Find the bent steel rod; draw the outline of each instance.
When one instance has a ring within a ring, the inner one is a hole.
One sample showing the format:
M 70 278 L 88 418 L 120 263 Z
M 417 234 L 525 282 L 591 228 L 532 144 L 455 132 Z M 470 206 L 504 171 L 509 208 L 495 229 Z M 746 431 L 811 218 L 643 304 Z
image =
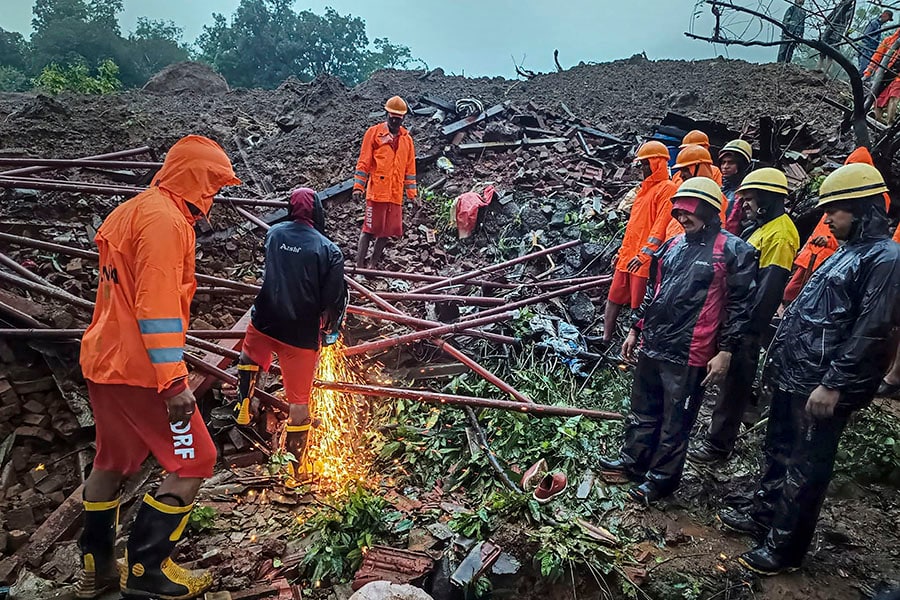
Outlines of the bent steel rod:
M 33 166 L 46 167 L 57 169 L 83 167 L 107 168 L 160 169 L 164 164 L 160 162 L 129 161 L 94 159 L 47 159 L 25 158 L 8 158 L 0 157 L 0 165 L 27 167 Z M 0 173 L 0 176 L 9 177 L 9 171 Z
M 458 361 L 464 364 L 474 372 L 503 391 L 509 394 L 521 402 L 531 403 L 530 399 L 459 350 L 443 340 L 433 338 L 432 343 Z M 407 316 L 405 313 L 354 280 L 345 274 L 345 282 L 351 287 L 386 311 Z M 266 231 L 271 227 L 264 223 L 260 226 Z M 238 207 L 234 208 L 243 214 L 248 213 Z
M 543 302 L 547 300 L 585 290 L 595 288 L 601 283 L 611 281 L 611 276 L 603 280 L 593 281 L 563 288 L 535 296 L 526 299 L 483 311 L 469 316 L 463 317 L 460 321 L 465 322 L 479 318 L 486 317 L 513 310 L 530 305 Z
M 514 317 L 516 312 L 506 312 L 483 318 L 436 327 L 398 336 L 352 346 L 345 348 L 344 355 L 351 356 L 383 350 L 398 345 L 409 343 L 420 340 L 460 332 L 469 328 L 487 325 Z
M 346 265 L 345 271 L 352 274 L 358 274 L 369 277 L 391 278 L 396 279 L 412 281 L 431 282 L 442 282 L 446 280 L 446 277 L 416 273 L 409 273 L 362 268 L 354 266 Z M 516 284 L 478 279 L 472 279 L 457 285 L 467 285 L 488 287 L 492 287 L 502 289 L 517 289 L 522 284 Z
M 442 302 L 468 305 L 471 306 L 498 306 L 508 303 L 502 298 L 475 296 L 434 294 L 400 293 L 382 292 L 379 295 L 386 300 L 418 302 L 428 302 L 433 303 Z
M 80 182 L 47 180 L 37 181 L 26 178 L 17 178 L 0 175 L 0 188 L 29 189 L 44 191 L 66 191 L 111 196 L 134 196 L 146 190 L 146 188 L 127 186 L 117 186 Z M 238 197 L 214 196 L 214 202 L 235 205 L 260 206 L 276 208 L 289 208 L 289 202 L 281 200 L 268 200 Z
M 531 404 L 532 400 L 514 388 L 509 384 L 458 349 L 444 340 L 435 338 L 430 341 L 447 354 L 502 391 L 510 395 L 520 402 Z M 395 307 L 374 292 L 366 288 L 351 278 L 346 276 L 345 280 L 348 284 L 385 311 L 404 316 L 409 316 Z
M 431 404 L 442 404 L 506 410 L 530 414 L 541 417 L 548 416 L 562 416 L 566 417 L 579 416 L 602 420 L 622 420 L 625 416 L 618 413 L 564 406 L 557 406 L 518 402 L 439 393 L 430 391 L 378 386 L 345 382 L 331 382 L 316 380 L 313 385 L 322 389 L 376 397 L 409 399 Z
M 45 250 L 65 255 L 97 261 L 100 255 L 96 252 L 31 238 L 0 232 L 0 241 L 5 241 L 14 244 L 35 249 Z M 238 282 L 218 277 L 196 273 L 195 277 L 198 283 L 204 283 L 216 286 L 227 287 L 245 292 L 249 294 L 255 294 L 259 292 L 260 286 L 253 284 Z
M 82 160 L 113 160 L 146 153 L 149 153 L 153 150 L 147 146 L 140 147 L 104 154 L 82 157 Z M 19 176 L 35 174 L 54 170 L 54 167 L 46 167 L 36 166 L 10 170 L 0 172 L 0 176 Z
M 562 244 L 500 263 L 484 267 L 445 279 L 443 282 L 436 282 L 411 290 L 411 293 L 415 293 L 420 294 L 451 285 L 469 280 L 473 278 L 500 270 L 537 258 L 581 244 L 582 240 L 573 240 Z
M 347 313 L 372 318 L 395 322 L 413 327 L 430 328 L 442 326 L 444 323 L 384 311 L 353 305 L 349 305 L 347 309 Z M 504 344 L 510 344 L 515 345 L 521 343 L 518 339 L 513 337 L 477 330 L 467 330 L 458 333 L 458 335 L 481 338 Z

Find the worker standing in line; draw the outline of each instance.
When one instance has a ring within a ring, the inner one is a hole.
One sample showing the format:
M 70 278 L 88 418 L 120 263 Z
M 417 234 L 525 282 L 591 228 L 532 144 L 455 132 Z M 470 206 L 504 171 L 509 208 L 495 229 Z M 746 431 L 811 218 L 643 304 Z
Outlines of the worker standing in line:
M 783 303 L 788 304 L 795 299 L 814 271 L 820 267 L 826 259 L 833 255 L 837 250 L 839 245 L 826 222 L 827 215 L 823 215 L 813 232 L 802 248 L 794 262 L 796 268 L 788 284 L 785 289 Z M 858 147 L 845 160 L 845 165 L 862 163 L 874 166 L 872 157 L 867 147 Z M 890 198 L 888 194 L 884 194 L 885 210 L 890 211 Z
M 701 146 L 710 154 L 710 141 L 708 135 L 702 131 L 698 130 L 692 130 L 685 135 L 679 148 L 681 151 L 690 146 Z M 723 184 L 723 175 L 720 169 L 712 163 L 711 154 L 710 157 L 710 173 L 709 177 L 722 187 Z M 673 180 L 679 185 L 684 182 L 680 178 L 680 173 L 676 172 L 673 176 Z
M 784 173 L 774 168 L 762 168 L 752 172 L 745 178 L 738 191 L 746 210 L 748 219 L 756 223 L 756 229 L 749 235 L 747 242 L 759 251 L 759 259 L 750 325 L 735 354 L 724 382 L 719 388 L 706 439 L 696 448 L 689 453 L 689 458 L 696 462 L 709 463 L 727 458 L 733 450 L 744 412 L 751 403 L 752 387 L 756 374 L 762 340 L 781 301 L 785 285 L 789 279 L 791 266 L 799 245 L 799 235 L 793 222 L 785 212 L 784 203 L 788 193 L 788 183 Z
M 617 459 L 600 458 L 601 469 L 624 476 L 638 483 L 629 493 L 634 499 L 648 504 L 675 491 L 680 481 L 686 457 L 690 433 L 697 416 L 706 386 L 718 384 L 728 371 L 732 354 L 738 347 L 749 326 L 757 259 L 756 249 L 739 238 L 722 230 L 719 218 L 721 194 L 718 184 L 707 177 L 695 177 L 683 183 L 672 198 L 672 216 L 680 221 L 685 233 L 666 241 L 652 257 L 649 276 L 651 282 L 622 349 L 623 357 L 631 362 L 638 353 L 631 396 L 631 412 L 627 418 L 623 446 Z
M 757 491 L 745 510 L 729 509 L 718 514 L 723 524 L 730 529 L 766 537 L 760 546 L 738 557 L 742 566 L 767 576 L 798 569 L 811 541 L 832 474 L 840 438 L 851 414 L 870 403 L 891 360 L 895 343 L 891 338 L 892 329 L 900 325 L 900 247 L 889 238 L 883 194 L 888 190 L 879 171 L 866 163 L 841 166 L 822 182 L 818 205 L 824 207 L 833 235 L 844 244 L 814 275 L 785 312 L 768 352 L 763 380 L 773 389 L 764 450 L 765 459 Z
M 746 140 L 736 139 L 727 143 L 719 153 L 719 166 L 723 175 L 722 191 L 727 201 L 724 226 L 726 230 L 739 235 L 743 233 L 742 221 L 745 217 L 740 197 L 735 193 L 750 170 L 752 161 L 752 148 Z
M 366 204 L 364 222 L 359 242 L 356 263 L 357 268 L 365 268 L 370 242 L 375 241 L 369 266 L 377 269 L 389 238 L 398 238 L 403 236 L 403 197 L 416 203 L 417 197 L 415 150 L 412 138 L 402 124 L 408 111 L 406 102 L 397 95 L 388 100 L 384 107 L 387 113 L 386 122 L 370 127 L 364 136 L 354 176 L 353 197 L 357 202 L 365 197 Z
M 696 177 L 704 177 L 715 180 L 713 176 L 714 165 L 709 151 L 701 145 L 689 145 L 682 148 L 678 154 L 674 167 L 676 171 L 673 175 L 672 180 L 679 185 L 684 182 Z M 666 240 L 685 232 L 678 220 L 673 218 L 669 221 L 665 235 Z M 724 228 L 726 221 L 726 200 L 720 189 L 719 195 L 720 199 L 719 203 L 720 209 L 720 222 Z
M 239 401 L 237 419 L 238 424 L 249 424 L 251 404 L 259 370 L 269 371 L 274 355 L 278 357 L 287 401 L 291 408 L 285 430 L 285 447 L 302 465 L 310 427 L 309 401 L 321 343 L 321 331 L 339 325 L 347 295 L 344 279 L 343 257 L 339 248 L 316 229 L 316 193 L 310 188 L 299 188 L 292 192 L 290 200 L 290 221 L 274 225 L 266 235 L 264 281 L 254 303 L 238 366 L 239 378 Z
M 186 570 L 172 561 L 171 555 L 183 533 L 202 481 L 212 475 L 217 452 L 187 384 L 188 371 L 182 357 L 195 287 L 195 222 L 206 217 L 220 188 L 240 184 L 223 149 L 211 139 L 191 135 L 173 144 L 150 188 L 112 210 L 95 237 L 100 259 L 99 287 L 92 321 L 82 339 L 80 360 L 96 425 L 96 456 L 83 490 L 85 517 L 81 538 L 82 570 L 76 590 L 77 598 L 95 598 L 116 584 L 128 596 L 180 599 L 197 597 L 212 585 L 211 573 Z M 155 492 L 144 495 L 128 539 L 121 581 L 114 554 L 119 505 L 119 491 L 124 479 L 138 471 L 151 452 L 168 475 Z
M 639 148 L 635 161 L 640 164 L 643 180 L 632 206 L 622 243 L 613 260 L 615 270 L 606 305 L 604 320 L 603 341 L 609 344 L 615 333 L 617 319 L 624 305 L 636 309 L 642 302 L 646 289 L 650 258 L 664 240 L 664 234 L 671 217 L 670 199 L 677 188 L 670 179 L 667 165 L 669 158 L 668 148 L 659 141 L 648 141 Z

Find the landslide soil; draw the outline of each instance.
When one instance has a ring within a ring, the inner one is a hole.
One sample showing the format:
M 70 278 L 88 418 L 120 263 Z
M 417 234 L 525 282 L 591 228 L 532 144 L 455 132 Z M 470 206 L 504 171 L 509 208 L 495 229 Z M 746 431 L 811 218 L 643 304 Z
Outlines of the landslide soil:
M 169 145 L 189 132 L 217 138 L 233 158 L 238 175 L 248 183 L 241 195 L 250 196 L 267 182 L 278 194 L 302 184 L 319 189 L 351 177 L 363 130 L 381 119 L 383 99 L 398 93 L 413 101 L 426 93 L 452 100 L 472 96 L 487 106 L 500 102 L 528 103 L 561 112 L 560 102 L 594 126 L 635 142 L 670 109 L 694 118 L 717 120 L 740 132 L 765 115 L 789 115 L 809 124 L 824 139 L 834 134 L 841 114 L 819 100 L 824 92 L 836 100 L 845 94 L 844 86 L 790 65 L 758 65 L 723 59 L 695 62 L 632 59 L 605 64 L 582 66 L 525 81 L 433 75 L 423 80 L 419 72 L 383 71 L 353 89 L 328 76 L 306 84 L 291 79 L 275 90 L 236 90 L 219 94 L 130 92 L 102 97 L 63 95 L 49 101 L 27 94 L 0 94 L 0 152 L 59 158 L 99 154 L 147 144 L 162 156 Z M 714 523 L 714 498 L 752 483 L 752 469 L 743 469 L 728 484 L 699 485 L 709 474 L 689 474 L 684 491 L 665 514 L 653 508 L 638 519 L 657 538 L 669 531 L 676 543 L 648 542 L 648 549 L 662 562 L 650 580 L 684 582 L 684 578 L 717 581 L 711 588 L 725 590 L 729 581 L 736 587 L 722 597 L 857 599 L 879 582 L 898 581 L 896 490 L 858 486 L 850 497 L 828 500 L 822 536 L 807 571 L 770 582 L 746 582 L 742 576 L 718 571 L 720 552 L 731 558 L 748 546 L 748 541 L 723 535 Z M 27 195 L 8 193 L 0 195 L 0 217 L 19 223 L 12 231 L 36 236 L 67 236 L 70 244 L 90 248 L 90 232 L 115 205 L 114 200 L 62 193 Z M 212 213 L 213 228 L 228 235 L 206 237 L 200 248 L 199 271 L 255 281 L 261 264 L 259 235 L 242 228 L 232 212 L 220 207 Z M 414 232 L 392 248 L 391 263 L 402 268 L 404 251 L 411 246 L 419 251 L 405 266 L 421 272 L 447 272 L 494 260 L 492 252 L 445 254 L 426 252 L 413 228 L 420 222 L 434 227 L 435 208 L 428 207 L 414 217 L 407 215 L 407 230 Z M 329 206 L 329 231 L 349 257 L 353 255 L 362 211 L 346 199 Z M 225 301 L 202 299 L 198 312 L 214 327 L 228 327 L 251 299 Z M 408 119 L 420 156 L 447 144 L 427 116 Z M 94 283 L 87 277 L 67 279 L 72 291 L 89 297 Z M 34 253 L 13 252 L 17 257 L 34 257 L 43 276 L 63 277 Z M 431 167 L 420 173 L 420 186 L 436 181 L 440 175 Z M 285 132 L 275 122 L 281 117 L 297 125 Z M 85 314 L 57 326 L 72 326 L 90 317 Z M 239 157 L 239 146 L 246 151 L 252 171 Z M 90 173 L 66 172 L 73 179 L 91 178 Z M 677 597 L 658 590 L 654 598 Z

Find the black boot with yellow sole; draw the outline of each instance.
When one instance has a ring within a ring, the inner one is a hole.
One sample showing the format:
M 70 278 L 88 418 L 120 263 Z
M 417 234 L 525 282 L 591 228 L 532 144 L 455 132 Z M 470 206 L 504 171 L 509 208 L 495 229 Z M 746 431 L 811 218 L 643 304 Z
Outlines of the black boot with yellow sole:
M 123 598 L 152 598 L 158 600 L 186 600 L 197 597 L 210 588 L 213 582 L 211 574 L 206 571 L 185 569 L 174 562 L 171 556 L 184 531 L 194 505 L 173 506 L 160 502 L 147 493 L 144 498 L 136 518 L 128 541 L 125 559 L 126 569 L 122 572 L 121 587 Z
M 120 502 L 116 499 L 108 502 L 84 502 L 84 528 L 78 542 L 82 558 L 82 569 L 75 590 L 75 597 L 82 600 L 92 600 L 99 597 L 105 592 L 118 586 L 119 576 L 114 554 L 114 550 Z

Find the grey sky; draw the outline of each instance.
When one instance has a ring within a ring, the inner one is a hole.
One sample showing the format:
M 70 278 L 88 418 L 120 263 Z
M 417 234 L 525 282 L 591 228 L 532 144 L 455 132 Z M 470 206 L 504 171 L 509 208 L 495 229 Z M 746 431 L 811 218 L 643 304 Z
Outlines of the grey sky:
M 295 7 L 321 13 L 325 6 L 361 17 L 366 21 L 369 38 L 388 37 L 394 42 L 408 45 L 415 56 L 424 59 L 431 68 L 442 66 L 448 73 L 514 77 L 513 57 L 527 68 L 537 71 L 553 70 L 552 50 L 559 48 L 562 66 L 576 65 L 580 60 L 600 62 L 624 58 L 643 51 L 652 59 L 674 58 L 693 59 L 711 58 L 721 54 L 761 62 L 774 60 L 776 48 L 726 48 L 688 39 L 683 34 L 690 26 L 696 0 L 421 0 L 417 4 L 399 0 L 296 1 Z M 186 40 L 193 41 L 215 11 L 231 16 L 240 0 L 126 0 L 120 22 L 124 31 L 132 29 L 138 16 L 173 20 L 184 29 Z M 29 34 L 33 0 L 0 0 L 0 27 Z M 693 21 L 696 33 L 708 34 L 712 28 L 708 7 L 702 6 L 702 15 Z M 780 18 L 787 5 L 784 0 L 771 0 L 772 13 Z

